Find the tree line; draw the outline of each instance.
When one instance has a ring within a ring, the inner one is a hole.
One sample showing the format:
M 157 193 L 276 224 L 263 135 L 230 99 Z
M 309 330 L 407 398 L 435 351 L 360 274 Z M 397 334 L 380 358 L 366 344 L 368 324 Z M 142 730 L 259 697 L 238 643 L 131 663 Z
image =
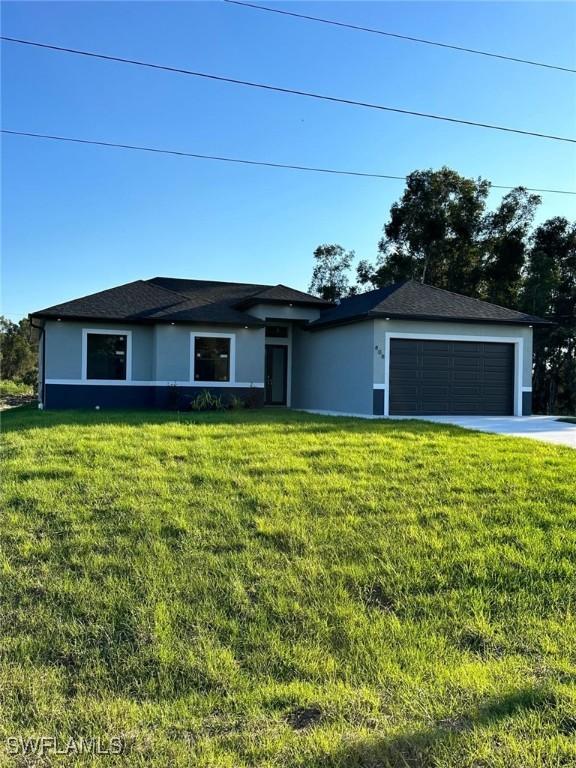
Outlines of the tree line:
M 36 384 L 38 372 L 37 365 L 37 342 L 32 336 L 32 329 L 28 319 L 23 319 L 16 323 L 0 315 L 0 373 L 3 381 L 11 381 L 32 387 Z
M 553 217 L 534 227 L 534 220 L 541 198 L 520 186 L 505 194 L 495 210 L 488 210 L 487 201 L 491 186 L 488 180 L 465 178 L 447 167 L 439 170 L 415 171 L 409 175 L 401 198 L 392 205 L 374 261 L 359 260 L 353 277 L 355 253 L 338 244 L 322 244 L 314 252 L 314 268 L 309 290 L 331 301 L 355 293 L 410 279 L 545 318 L 554 322 L 553 326 L 534 329 L 533 406 L 536 413 L 576 414 L 576 224 L 563 217 Z

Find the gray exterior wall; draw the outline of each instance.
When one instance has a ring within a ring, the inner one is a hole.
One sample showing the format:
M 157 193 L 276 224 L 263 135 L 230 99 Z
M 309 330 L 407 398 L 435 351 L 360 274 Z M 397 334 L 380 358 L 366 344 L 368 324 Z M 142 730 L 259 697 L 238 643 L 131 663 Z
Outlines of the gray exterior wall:
M 47 321 L 45 325 L 46 343 L 46 361 L 45 373 L 46 379 L 65 379 L 80 380 L 82 376 L 82 328 L 118 330 L 128 330 L 132 332 L 132 381 L 150 381 L 153 377 L 153 327 L 138 325 L 68 321 Z
M 294 327 L 293 332 L 292 400 L 292 407 L 305 409 L 324 410 L 371 415 L 373 411 L 373 322 L 361 322 L 314 332 L 310 332 Z
M 235 346 L 235 369 L 231 378 L 236 382 L 263 384 L 264 380 L 264 328 L 248 329 L 235 327 L 187 325 L 160 325 L 155 327 L 154 340 L 154 378 L 158 381 L 174 381 L 187 382 L 191 380 L 191 333 L 199 334 L 208 333 L 234 334 L 236 339 Z
M 312 321 L 317 319 L 320 315 L 320 310 L 315 308 L 295 306 L 291 307 L 282 305 L 270 304 L 258 304 L 246 310 L 247 313 L 264 320 L 268 318 L 273 319 L 300 321 Z
M 190 382 L 191 362 L 191 333 L 234 333 L 236 338 L 235 371 L 231 378 L 237 382 L 262 384 L 264 380 L 264 329 L 227 328 L 220 326 L 180 326 L 160 325 L 154 326 L 68 321 L 48 321 L 45 326 L 46 340 L 46 380 L 82 380 L 82 329 L 87 328 L 132 331 L 132 381 Z

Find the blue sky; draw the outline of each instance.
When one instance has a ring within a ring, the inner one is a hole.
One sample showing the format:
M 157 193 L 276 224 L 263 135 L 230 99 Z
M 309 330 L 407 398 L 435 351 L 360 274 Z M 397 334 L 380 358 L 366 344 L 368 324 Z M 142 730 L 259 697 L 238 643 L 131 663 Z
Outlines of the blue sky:
M 156 275 L 279 283 L 306 289 L 312 269 L 312 252 L 319 243 L 336 242 L 356 251 L 358 258 L 372 258 L 390 207 L 403 191 L 402 182 L 280 171 L 9 137 L 3 141 L 3 311 L 15 319 L 30 311 L 132 280 Z M 3 52 L 3 124 L 7 128 L 258 159 L 400 174 L 447 165 L 466 175 L 485 177 L 498 184 L 576 189 L 574 145 L 344 106 L 7 44 Z M 396 106 L 568 136 L 576 135 L 576 75 L 510 63 L 316 24 L 214 2 L 8 2 L 3 5 L 2 34 Z M 277 7 L 567 66 L 576 67 L 576 5 L 568 3 L 424 2 L 290 2 Z M 545 195 L 538 217 L 576 216 L 575 197 Z M 496 204 L 503 192 L 493 192 L 490 203 Z

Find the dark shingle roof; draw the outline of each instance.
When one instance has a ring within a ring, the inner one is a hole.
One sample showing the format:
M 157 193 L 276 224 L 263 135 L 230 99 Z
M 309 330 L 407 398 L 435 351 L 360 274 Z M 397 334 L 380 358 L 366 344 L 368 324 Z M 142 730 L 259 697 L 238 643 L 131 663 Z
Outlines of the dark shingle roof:
M 92 319 L 139 320 L 145 319 L 149 314 L 172 306 L 183 301 L 183 297 L 147 281 L 138 280 L 133 282 L 95 293 L 81 298 L 66 302 L 32 313 L 31 317 L 52 317 Z
M 332 305 L 321 298 L 279 284 L 275 286 L 263 286 L 262 290 L 246 298 L 240 305 L 245 307 L 260 303 L 290 303 L 303 305 L 330 306 Z
M 480 322 L 510 324 L 548 324 L 545 320 L 528 314 L 507 309 L 503 307 L 413 281 L 406 281 L 340 300 L 340 305 L 323 312 L 320 318 L 310 325 L 317 328 L 374 317 L 388 317 L 392 319 L 455 321 L 460 322 Z
M 506 324 L 546 324 L 539 318 L 412 281 L 395 284 L 344 299 L 336 306 L 310 295 L 282 285 L 246 284 L 158 277 L 146 281 L 140 280 L 47 308 L 34 313 L 32 317 L 92 320 L 111 320 L 127 322 L 180 322 L 243 325 L 249 326 L 262 325 L 261 321 L 243 310 L 258 303 L 290 303 L 315 306 L 323 309 L 321 317 L 310 325 L 314 329 L 376 317 L 387 317 L 398 319 L 501 323 Z
M 75 319 L 110 320 L 129 322 L 184 322 L 247 325 L 260 325 L 262 321 L 240 310 L 260 302 L 329 304 L 318 298 L 284 286 L 276 286 L 156 277 L 146 281 L 140 280 L 66 302 L 32 313 L 31 317 Z

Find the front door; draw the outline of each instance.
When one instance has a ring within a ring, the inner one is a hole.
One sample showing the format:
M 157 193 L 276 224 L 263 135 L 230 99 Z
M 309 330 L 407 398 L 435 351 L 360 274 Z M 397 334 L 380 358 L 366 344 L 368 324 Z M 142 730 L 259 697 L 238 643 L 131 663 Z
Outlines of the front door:
M 271 345 L 267 344 L 265 354 L 265 401 L 266 405 L 286 405 L 287 399 L 287 345 Z

